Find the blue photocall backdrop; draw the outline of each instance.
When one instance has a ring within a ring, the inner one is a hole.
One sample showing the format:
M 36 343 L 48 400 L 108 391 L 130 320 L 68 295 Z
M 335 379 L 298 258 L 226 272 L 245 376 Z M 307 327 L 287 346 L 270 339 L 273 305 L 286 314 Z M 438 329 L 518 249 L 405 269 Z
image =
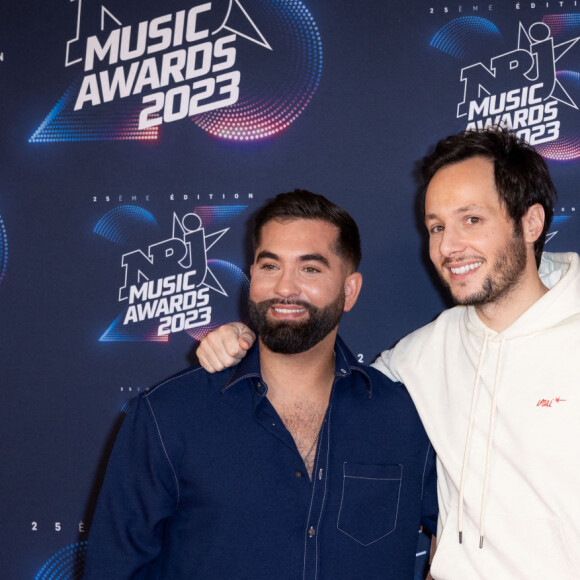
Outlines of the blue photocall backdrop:
M 546 157 L 561 196 L 546 249 L 578 251 L 580 125 L 580 13 L 576 1 L 455 3 L 441 1 L 221 0 L 124 1 L 24 0 L 5 5 L 0 21 L 0 362 L 1 496 L 0 557 L 3 579 L 80 579 L 90 516 L 125 401 L 193 362 L 197 341 L 218 324 L 244 317 L 248 286 L 248 220 L 268 197 L 300 186 L 325 195 L 353 214 L 362 231 L 364 289 L 355 310 L 344 317 L 340 332 L 360 359 L 367 363 L 405 334 L 432 319 L 448 305 L 425 258 L 425 240 L 414 206 L 417 164 L 439 138 L 462 129 L 501 121 L 511 125 Z

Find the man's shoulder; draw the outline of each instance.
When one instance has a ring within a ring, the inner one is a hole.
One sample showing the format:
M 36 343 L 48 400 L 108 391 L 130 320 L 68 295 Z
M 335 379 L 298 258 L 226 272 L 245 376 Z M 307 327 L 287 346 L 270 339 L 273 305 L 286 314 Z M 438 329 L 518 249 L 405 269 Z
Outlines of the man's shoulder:
M 379 418 L 384 429 L 390 433 L 404 427 L 408 433 L 413 433 L 427 440 L 424 430 L 414 403 L 406 387 L 402 382 L 394 381 L 375 368 L 369 366 L 367 370 L 371 385 L 371 395 L 369 402 L 372 413 L 367 415 L 368 425 L 372 424 L 372 417 Z M 419 441 L 424 439 L 416 439 Z
M 369 366 L 364 368 L 371 382 L 372 396 L 376 400 L 380 398 L 382 399 L 389 398 L 396 399 L 414 406 L 410 396 L 406 387 L 402 382 L 392 380 L 381 371 L 373 367 Z
M 230 368 L 218 373 L 208 373 L 199 364 L 185 369 L 166 379 L 140 395 L 149 404 L 158 408 L 170 408 L 184 406 L 204 404 L 217 399 L 232 372 Z
M 409 397 L 408 393 L 404 385 L 400 382 L 392 380 L 387 376 L 372 366 L 358 362 L 344 341 L 338 337 L 335 349 L 337 352 L 337 368 L 345 375 L 345 368 L 350 368 L 351 380 L 357 381 L 362 380 L 370 390 L 371 398 L 375 397 L 375 401 L 379 397 L 383 398 L 394 397 L 406 398 Z M 341 364 L 346 366 L 341 368 Z
M 382 352 L 371 366 L 394 380 L 404 381 L 405 379 L 401 372 L 410 368 L 415 368 L 418 360 L 435 352 L 439 352 L 438 348 L 444 343 L 445 338 L 449 333 L 459 329 L 466 311 L 466 306 L 459 306 L 442 311 L 433 321 L 403 337 L 391 348 Z

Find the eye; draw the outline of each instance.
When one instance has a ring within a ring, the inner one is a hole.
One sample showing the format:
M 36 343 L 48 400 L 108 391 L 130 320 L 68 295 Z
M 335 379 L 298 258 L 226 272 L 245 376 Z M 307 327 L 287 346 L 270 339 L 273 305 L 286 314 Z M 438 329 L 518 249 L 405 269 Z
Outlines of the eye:
M 482 221 L 481 218 L 473 216 L 471 216 L 466 219 L 467 223 L 472 224 L 476 224 L 481 222 Z
M 276 268 L 275 264 L 269 263 L 262 263 L 264 264 L 260 265 L 260 269 L 269 271 L 273 270 L 277 269 Z
M 315 273 L 319 273 L 320 271 L 319 269 L 312 266 L 306 266 L 304 269 L 305 272 L 313 274 Z
M 436 225 L 429 228 L 429 233 L 432 234 L 441 233 L 444 229 L 444 227 L 440 225 Z

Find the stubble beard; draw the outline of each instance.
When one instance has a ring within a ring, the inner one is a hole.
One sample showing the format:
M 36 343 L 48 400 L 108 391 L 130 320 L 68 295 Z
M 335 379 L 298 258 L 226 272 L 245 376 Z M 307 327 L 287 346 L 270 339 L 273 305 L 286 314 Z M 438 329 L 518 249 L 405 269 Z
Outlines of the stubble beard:
M 494 263 L 492 272 L 488 274 L 479 290 L 467 296 L 462 297 L 454 295 L 450 283 L 441 277 L 444 284 L 449 288 L 455 303 L 461 305 L 481 306 L 502 301 L 518 286 L 524 274 L 527 263 L 526 247 L 521 233 L 514 229 L 514 234 L 507 246 L 497 257 Z

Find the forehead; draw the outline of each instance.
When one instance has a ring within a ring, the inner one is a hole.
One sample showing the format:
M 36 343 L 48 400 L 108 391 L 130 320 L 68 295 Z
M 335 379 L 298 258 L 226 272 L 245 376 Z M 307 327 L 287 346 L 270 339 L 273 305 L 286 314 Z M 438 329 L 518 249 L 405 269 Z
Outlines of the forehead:
M 315 252 L 336 255 L 336 244 L 339 232 L 338 227 L 325 221 L 315 219 L 311 220 L 296 219 L 283 221 L 273 220 L 266 223 L 262 229 L 259 244 L 255 251 L 266 249 L 278 253 L 310 253 Z
M 477 205 L 496 208 L 500 206 L 500 199 L 495 184 L 493 162 L 485 157 L 475 157 L 446 166 L 435 173 L 427 188 L 425 199 L 425 214 L 427 218 L 432 214 L 444 208 L 451 210 L 470 205 Z

